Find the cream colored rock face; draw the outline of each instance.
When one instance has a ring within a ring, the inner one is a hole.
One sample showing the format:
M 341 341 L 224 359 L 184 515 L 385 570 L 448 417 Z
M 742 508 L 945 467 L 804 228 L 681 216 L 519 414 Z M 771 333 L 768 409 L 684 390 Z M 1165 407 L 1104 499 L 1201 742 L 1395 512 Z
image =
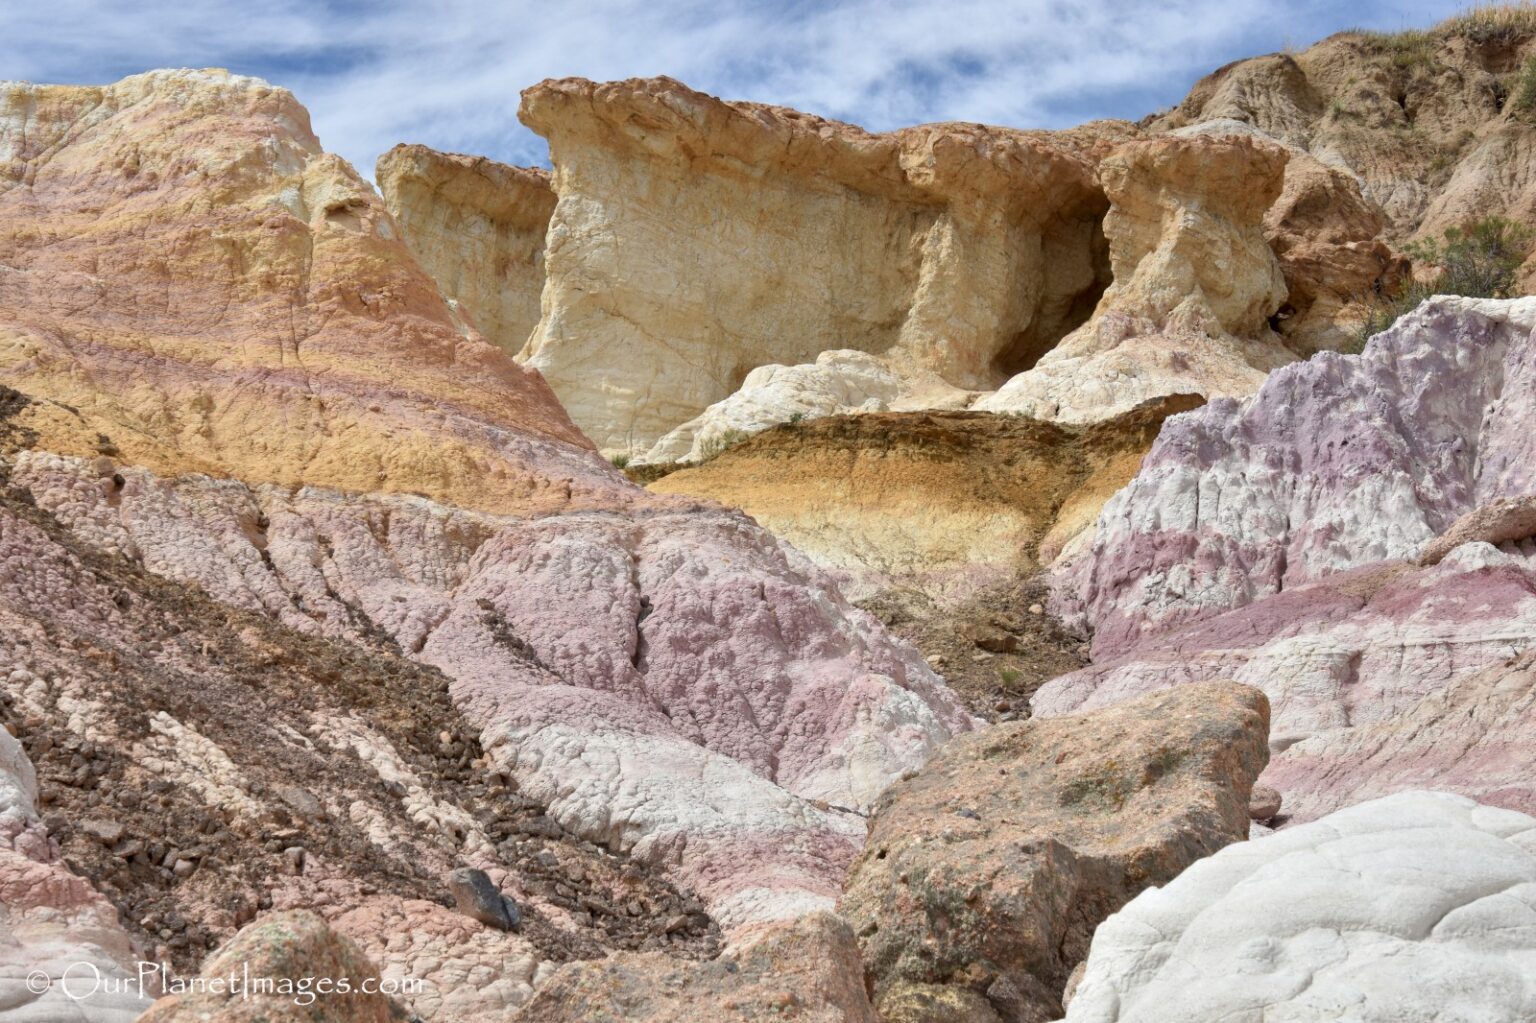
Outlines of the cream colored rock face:
M 445 296 L 491 340 L 509 354 L 518 353 L 539 319 L 544 276 L 544 240 L 555 200 L 547 172 L 539 169 L 512 167 L 485 158 L 443 153 L 418 145 L 398 145 L 379 159 L 375 176 L 390 213 L 404 231 L 407 246 L 438 283 Z
M 1294 359 L 1267 322 L 1286 300 L 1287 284 L 1262 230 L 1265 213 L 1281 192 L 1288 153 L 1278 145 L 1231 135 L 1215 137 L 1169 137 L 1125 143 L 1102 161 L 1099 175 L 1112 204 L 1104 222 L 1114 278 L 1089 320 L 1027 370 L 975 406 L 986 411 L 1023 413 L 1041 419 L 1071 423 L 1100 422 L 1151 398 L 1183 392 L 1212 396 L 1243 396 L 1258 388 L 1267 372 Z
M 602 84 L 573 79 L 546 82 L 525 91 L 520 117 L 550 141 L 558 202 L 549 228 L 542 316 L 522 358 L 543 373 L 577 423 L 605 452 L 644 452 L 663 434 L 734 392 L 757 365 L 810 363 L 824 350 L 853 349 L 884 356 L 896 371 L 928 371 L 961 388 L 994 388 L 1083 316 L 1105 282 L 1103 245 L 1097 224 L 1106 204 L 1093 179 L 1090 150 L 1022 132 L 965 125 L 925 126 L 882 136 L 785 110 L 713 99 L 665 79 Z

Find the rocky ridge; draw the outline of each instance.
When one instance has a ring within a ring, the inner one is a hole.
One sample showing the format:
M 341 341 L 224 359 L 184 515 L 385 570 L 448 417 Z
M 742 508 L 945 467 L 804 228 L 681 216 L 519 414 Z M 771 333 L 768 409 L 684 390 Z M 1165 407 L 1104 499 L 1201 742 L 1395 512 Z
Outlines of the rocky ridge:
M 900 375 L 960 389 L 989 388 L 1031 362 L 1088 312 L 1107 282 L 1107 253 L 1097 226 L 1107 204 L 1093 179 L 1093 165 L 1112 140 L 1135 132 L 1112 123 L 1070 138 L 966 124 L 931 125 L 880 135 L 782 108 L 718 100 L 663 77 L 601 84 L 581 79 L 550 80 L 524 91 L 519 116 L 549 141 L 558 203 L 549 227 L 543 316 L 523 356 L 547 378 L 574 418 L 604 452 L 643 453 L 662 435 L 738 389 L 751 369 L 770 363 L 804 365 L 826 350 L 855 349 L 880 356 Z
M 1176 108 L 1142 122 L 1147 131 L 1161 132 L 1217 121 L 1235 121 L 1256 129 L 1358 179 L 1366 198 L 1387 216 L 1389 241 L 1433 234 L 1492 213 L 1536 224 L 1536 202 L 1528 167 L 1533 133 L 1532 98 L 1519 78 L 1536 51 L 1536 21 L 1527 5 L 1477 7 L 1431 28 L 1393 33 L 1341 32 L 1298 52 L 1277 53 L 1234 62 L 1202 78 Z

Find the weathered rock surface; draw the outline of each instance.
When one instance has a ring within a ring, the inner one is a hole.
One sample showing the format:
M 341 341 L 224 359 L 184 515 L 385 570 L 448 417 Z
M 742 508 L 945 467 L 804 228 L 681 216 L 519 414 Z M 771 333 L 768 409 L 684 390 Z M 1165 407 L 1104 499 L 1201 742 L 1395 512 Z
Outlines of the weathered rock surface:
M 700 903 L 637 862 L 612 856 L 564 831 L 532 800 L 509 790 L 451 700 L 446 676 L 387 651 L 320 639 L 217 604 L 190 587 L 157 579 L 122 558 L 98 555 L 8 489 L 0 495 L 0 722 L 20 735 L 38 766 L 39 789 L 58 847 L 28 872 L 23 907 L 40 898 L 48 915 L 15 927 L 25 941 L 74 926 L 58 906 L 73 906 L 85 934 L 120 917 L 147 957 L 185 972 L 262 908 L 312 909 L 361 946 L 389 977 L 417 985 L 401 999 L 423 1016 L 469 1023 L 499 1018 L 530 995 L 537 968 L 614 949 L 664 948 L 681 956 L 710 955 L 717 941 Z M 525 909 L 521 935 L 493 931 L 442 906 L 444 875 L 461 862 L 478 866 Z M 663 935 L 653 922 L 680 916 L 682 925 Z M 60 853 L 84 876 L 64 874 Z
M 1131 484 L 1106 506 L 1092 549 L 1062 573 L 1062 606 L 1081 609 L 1095 630 L 1094 665 L 1043 685 L 1030 704 L 1037 715 L 1073 713 L 1184 682 L 1230 677 L 1264 689 L 1273 703 L 1275 754 L 1265 780 L 1283 794 L 1286 816 L 1309 820 L 1365 797 L 1430 784 L 1504 806 L 1536 811 L 1536 794 L 1526 777 L 1533 752 L 1521 656 L 1536 646 L 1536 546 L 1526 533 L 1525 499 L 1536 487 L 1531 435 L 1521 414 L 1532 402 L 1536 300 L 1499 301 L 1432 299 L 1354 358 L 1327 354 L 1277 374 L 1247 403 L 1219 403 L 1169 422 Z
M 749 1023 L 790 1019 L 819 1023 L 878 1023 L 865 990 L 858 946 L 847 924 L 832 914 L 819 911 L 769 929 L 749 945 L 712 962 L 689 964 L 659 955 L 618 955 L 597 963 L 572 964 L 555 972 L 517 1017 L 519 1023 L 573 1023 L 596 1020 L 622 1020 L 637 1023 L 694 1023 L 703 1019 Z
M 906 388 L 904 381 L 875 357 L 851 349 L 820 353 L 814 363 L 792 366 L 762 365 L 748 373 L 739 390 L 706 409 L 701 415 L 677 427 L 658 440 L 642 457 L 630 460 L 630 465 L 697 464 L 752 435 L 779 424 L 863 411 L 886 411 Z
M 1030 703 L 1037 716 L 1076 713 L 1179 684 L 1230 677 L 1265 690 L 1273 704 L 1272 760 L 1263 780 L 1283 794 L 1287 819 L 1308 820 L 1371 796 L 1429 784 L 1523 811 L 1536 810 L 1536 790 L 1528 768 L 1536 751 L 1529 660 L 1536 636 L 1536 545 L 1513 555 L 1473 542 L 1428 570 L 1395 561 L 1343 572 L 1148 640 L 1140 648 L 1044 684 Z
M 406 1023 L 410 1014 L 386 992 L 394 986 L 382 981 L 375 966 L 355 943 L 330 929 L 318 915 L 301 911 L 270 915 L 250 924 L 206 963 L 199 977 L 208 983 L 164 996 L 141 1018 L 144 1023 Z M 270 990 L 257 989 L 257 982 L 271 983 Z
M 0 728 L 0 1021 L 7 1023 L 48 1020 L 68 1023 L 127 1023 L 143 1012 L 158 989 L 151 985 L 146 998 L 138 988 L 137 951 L 129 935 L 118 923 L 115 909 L 87 880 L 72 873 L 62 860 L 59 848 L 37 815 L 37 775 L 21 744 L 4 728 Z
M 1145 891 L 1100 927 L 1066 1018 L 1069 1023 L 1145 1023 L 1219 1019 L 1236 1023 L 1352 1019 L 1368 1023 L 1475 1019 L 1492 1023 L 1520 1023 L 1536 1015 L 1536 819 L 1441 793 L 1413 792 L 1376 800 L 1257 841 L 1235 844 L 1194 865 L 1162 888 Z
M 556 201 L 546 170 L 514 167 L 484 158 L 443 153 L 418 145 L 398 145 L 379 159 L 374 176 L 389 211 L 413 254 L 436 281 L 446 298 L 492 342 L 511 355 L 521 350 L 539 319 L 543 285 L 545 236 Z
M 669 474 L 651 485 L 654 492 L 712 498 L 740 508 L 815 561 L 843 575 L 843 591 L 856 598 L 898 587 L 914 587 L 951 603 L 1050 563 L 1072 542 L 1083 543 L 1106 499 L 1131 479 L 1166 416 L 1199 406 L 1199 398 L 1183 395 L 1158 400 L 1104 423 L 1079 428 L 964 411 L 863 414 L 788 425 L 734 446 L 702 465 Z
M 1430 301 L 1373 340 L 1361 357 L 1326 353 L 1277 373 L 1247 402 L 1220 401 L 1167 423 L 1132 483 L 1105 506 L 1090 554 L 1062 576 L 1059 606 L 1094 628 L 1095 659 L 1117 656 L 1158 632 L 1245 604 L 1333 572 L 1386 559 L 1411 557 L 1465 514 L 1492 502 L 1536 492 L 1536 436 L 1521 413 L 1536 399 L 1536 300 L 1477 300 L 1441 297 Z
M 65 402 L 114 442 L 116 456 L 164 474 L 198 471 L 293 487 L 312 484 L 359 492 L 420 493 L 472 508 L 524 513 L 570 506 L 613 505 L 622 486 L 561 410 L 549 388 L 457 319 L 432 280 L 411 257 L 377 195 L 344 161 L 322 152 L 303 109 L 288 91 L 221 71 L 155 71 L 103 87 L 0 84 L 0 304 L 0 380 L 35 397 Z M 85 458 L 104 454 L 40 423 L 42 443 Z
M 852 870 L 841 908 L 860 938 L 877 1008 L 888 1023 L 945 1019 L 1043 1021 L 1060 1015 L 1060 995 L 1074 966 L 1085 954 L 1094 928 L 1143 888 L 1167 882 L 1197 859 L 1248 835 L 1250 790 L 1267 757 L 1268 704 L 1260 693 L 1241 685 L 1211 684 L 1180 688 L 1087 716 L 1006 724 L 951 742 L 916 776 L 893 785 L 874 810 L 868 844 Z
M 1041 358 L 1035 367 L 1015 377 L 973 407 L 1071 423 L 1101 420 L 1151 398 L 1174 393 L 1198 393 L 1208 397 L 1245 395 L 1255 390 L 1268 371 L 1295 359 L 1268 325 L 1287 297 L 1286 283 L 1262 228 L 1266 212 L 1282 192 L 1287 153 L 1284 147 L 1233 134 L 1132 140 L 1115 149 L 1101 163 L 1098 175 L 1111 203 L 1103 225 L 1108 240 L 1113 279 L 1088 321 Z
M 481 735 L 491 761 L 572 832 L 671 870 L 731 926 L 830 904 L 862 834 L 862 820 L 846 810 L 818 810 L 813 799 L 851 809 L 867 806 L 890 779 L 919 765 L 942 740 L 972 721 L 913 650 L 890 640 L 870 617 L 847 605 L 813 568 L 738 514 L 665 506 L 638 518 L 596 514 L 527 521 L 478 515 L 414 499 L 345 496 L 312 488 L 297 493 L 190 477 L 173 483 L 125 466 L 120 488 L 55 455 L 21 454 L 12 478 L 89 543 L 139 559 L 150 570 L 301 630 L 367 645 L 385 637 L 455 680 L 453 694 Z
M 1344 31 L 1295 54 L 1272 54 L 1230 64 L 1203 78 L 1176 109 L 1143 123 L 1154 133 L 1219 120 L 1242 121 L 1360 179 L 1366 197 L 1386 213 L 1392 242 L 1438 232 L 1490 213 L 1536 225 L 1536 181 L 1530 172 L 1535 137 L 1529 103 L 1521 104 L 1519 74 L 1536 51 L 1536 25 L 1525 12 L 1488 8 L 1463 14 L 1427 31 L 1411 30 L 1393 34 Z
M 543 316 L 524 354 L 528 364 L 542 371 L 577 422 L 605 452 L 643 453 L 663 434 L 736 391 L 749 371 L 764 364 L 804 365 L 826 350 L 854 349 L 882 356 L 902 375 L 935 375 L 957 388 L 989 388 L 1026 366 L 1086 316 L 1109 278 L 1099 222 L 1107 206 L 1092 169 L 1110 140 L 1135 135 L 1131 125 L 1101 124 L 1068 138 L 965 124 L 929 125 L 881 135 L 781 108 L 721 101 L 664 78 L 607 83 L 565 78 L 525 89 L 520 118 L 550 141 L 557 204 L 548 235 Z
M 11 409 L 15 482 L 86 543 L 300 632 L 375 652 L 399 651 L 446 672 L 468 721 L 465 740 L 484 739 L 479 772 L 499 771 L 570 832 L 669 871 L 733 928 L 831 904 L 864 829 L 856 810 L 971 719 L 918 655 L 841 599 L 827 578 L 742 516 L 643 493 L 589 448 L 542 383 L 454 317 L 374 196 L 343 163 L 320 153 L 292 96 L 263 83 L 213 72 L 162 72 L 97 90 L 12 86 L 11 118 L 21 118 L 1 219 L 0 379 L 35 389 Z M 62 302 L 59 281 L 83 282 L 86 264 L 114 280 L 88 303 Z M 316 851 L 290 846 L 284 868 L 305 878 Z

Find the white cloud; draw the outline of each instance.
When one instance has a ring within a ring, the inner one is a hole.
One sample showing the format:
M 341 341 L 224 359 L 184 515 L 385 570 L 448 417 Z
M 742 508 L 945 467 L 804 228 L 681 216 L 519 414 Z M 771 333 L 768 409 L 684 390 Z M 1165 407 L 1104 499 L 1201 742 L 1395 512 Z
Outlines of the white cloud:
M 515 121 L 519 89 L 546 77 L 578 75 L 600 79 L 667 74 L 708 92 L 792 106 L 881 129 L 946 118 L 1051 128 L 1095 116 L 1134 116 L 1177 99 L 1199 74 L 1236 57 L 1314 39 L 1352 22 L 1389 28 L 1428 23 L 1455 10 L 1455 0 L 1341 8 L 1318 0 L 1180 0 L 1158 5 L 1130 0 L 846 0 L 839 2 L 732 0 L 593 0 L 587 3 L 468 0 L 415 3 L 398 0 L 148 2 L 129 4 L 66 0 L 40 4 L 0 0 L 0 77 L 96 83 L 157 66 L 226 66 L 289 86 L 310 109 L 322 141 L 369 173 L 375 156 L 397 141 L 413 141 L 520 162 L 541 161 L 545 147 Z

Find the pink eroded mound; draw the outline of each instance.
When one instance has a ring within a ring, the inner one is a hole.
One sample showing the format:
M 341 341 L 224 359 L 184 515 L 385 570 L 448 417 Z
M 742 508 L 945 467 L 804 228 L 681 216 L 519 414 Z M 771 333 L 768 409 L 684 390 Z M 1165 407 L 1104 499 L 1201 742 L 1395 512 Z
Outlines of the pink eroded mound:
M 1528 416 L 1536 404 L 1536 299 L 1501 301 L 1442 297 L 1431 300 L 1372 342 L 1360 357 L 1325 353 L 1272 374 L 1257 395 L 1243 402 L 1219 401 L 1168 421 L 1134 481 L 1105 507 L 1092 549 L 1058 576 L 1056 603 L 1063 613 L 1093 627 L 1095 659 L 1117 656 L 1156 634 L 1351 567 L 1411 556 L 1465 513 L 1494 500 L 1536 492 L 1536 435 Z
M 1536 403 L 1536 300 L 1490 301 L 1437 298 L 1372 342 L 1363 357 L 1324 355 L 1278 373 L 1248 403 L 1220 403 L 1170 420 L 1134 482 L 1107 505 L 1094 546 L 1058 577 L 1057 600 L 1096 628 L 1093 666 L 1045 684 L 1031 702 L 1034 713 L 1049 716 L 1089 709 L 1181 683 L 1231 677 L 1265 690 L 1274 708 L 1271 764 L 1262 781 L 1282 791 L 1286 816 L 1308 820 L 1350 803 L 1407 788 L 1435 787 L 1525 811 L 1536 809 L 1528 768 L 1536 754 L 1528 652 L 1536 647 L 1536 539 L 1526 535 L 1524 509 L 1536 483 L 1536 433 L 1525 420 Z
M 1044 717 L 1090 710 L 1170 686 L 1216 679 L 1235 679 L 1265 690 L 1273 706 L 1272 759 L 1261 781 L 1282 791 L 1286 816 L 1311 820 L 1346 805 L 1409 788 L 1438 788 L 1527 812 L 1536 809 L 1536 788 L 1528 769 L 1536 755 L 1536 692 L 1531 688 L 1530 651 L 1536 647 L 1536 550 L 1504 552 L 1482 542 L 1463 545 L 1434 568 L 1390 561 L 1336 574 L 1162 635 L 1131 652 L 1046 683 L 1032 701 L 1033 712 Z
M 901 772 L 915 768 L 949 735 L 969 728 L 972 720 L 915 653 L 885 635 L 873 619 L 845 602 L 809 563 L 737 513 L 662 505 L 650 512 L 578 513 L 527 520 L 468 512 L 415 498 L 259 487 L 192 476 L 168 482 L 140 469 L 120 469 L 121 486 L 72 458 L 30 452 L 18 455 L 11 479 L 84 541 L 143 563 L 157 574 L 201 587 L 224 602 L 267 612 L 288 626 L 362 644 L 388 643 L 444 671 L 495 760 L 570 830 L 676 871 L 729 927 L 829 905 L 864 834 L 860 812 Z

